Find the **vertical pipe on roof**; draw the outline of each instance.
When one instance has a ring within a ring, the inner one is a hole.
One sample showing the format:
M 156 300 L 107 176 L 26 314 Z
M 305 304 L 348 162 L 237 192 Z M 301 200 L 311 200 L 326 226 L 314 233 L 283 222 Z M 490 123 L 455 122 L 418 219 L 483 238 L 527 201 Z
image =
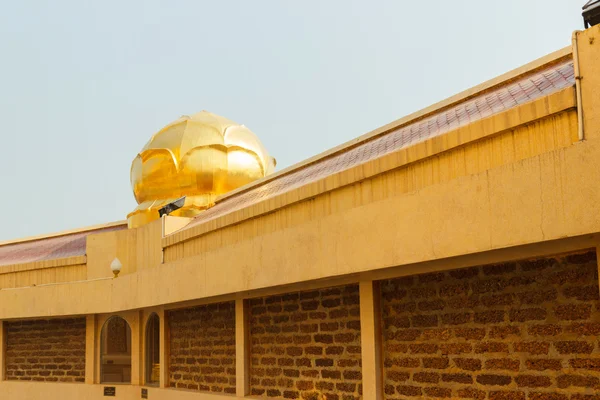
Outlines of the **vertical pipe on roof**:
M 582 76 L 580 74 L 579 60 L 578 53 L 578 45 L 577 34 L 581 31 L 574 31 L 572 35 L 572 44 L 573 52 L 574 70 L 576 90 L 577 109 L 578 123 L 578 138 L 580 141 L 584 139 L 583 112 L 582 102 L 581 85 Z

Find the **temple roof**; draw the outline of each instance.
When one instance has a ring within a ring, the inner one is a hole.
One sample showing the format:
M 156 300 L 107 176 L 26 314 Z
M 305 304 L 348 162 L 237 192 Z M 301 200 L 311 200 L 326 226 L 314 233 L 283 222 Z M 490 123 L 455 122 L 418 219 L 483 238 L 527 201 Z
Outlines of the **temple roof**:
M 256 182 L 230 195 L 226 195 L 213 207 L 200 214 L 189 224 L 181 230 L 186 230 L 241 209 L 316 181 L 336 173 L 384 156 L 395 151 L 408 147 L 526 103 L 548 95 L 575 84 L 574 70 L 572 58 L 563 56 L 534 70 L 510 80 L 505 80 L 494 86 L 446 107 L 439 108 L 430 113 L 389 130 L 381 134 L 342 148 L 338 151 L 320 158 L 309 164 L 304 164 Z
M 93 234 L 118 230 L 127 228 L 126 221 L 84 228 L 78 230 L 38 237 L 26 238 L 20 240 L 0 243 L 0 267 L 2 266 L 58 259 L 76 256 L 82 256 L 86 254 L 86 239 L 88 235 Z

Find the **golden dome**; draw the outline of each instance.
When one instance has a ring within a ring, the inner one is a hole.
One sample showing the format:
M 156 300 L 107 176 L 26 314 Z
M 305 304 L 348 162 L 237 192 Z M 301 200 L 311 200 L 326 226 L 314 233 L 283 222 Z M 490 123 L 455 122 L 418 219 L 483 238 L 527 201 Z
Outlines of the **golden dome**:
M 169 215 L 192 217 L 213 205 L 216 197 L 267 175 L 274 171 L 275 161 L 268 153 L 256 135 L 244 126 L 208 112 L 204 111 L 190 116 L 184 116 L 165 127 L 153 136 L 131 163 L 131 183 L 134 194 L 139 206 L 127 216 L 130 229 L 159 218 L 158 210 L 167 204 L 186 195 L 185 205 Z

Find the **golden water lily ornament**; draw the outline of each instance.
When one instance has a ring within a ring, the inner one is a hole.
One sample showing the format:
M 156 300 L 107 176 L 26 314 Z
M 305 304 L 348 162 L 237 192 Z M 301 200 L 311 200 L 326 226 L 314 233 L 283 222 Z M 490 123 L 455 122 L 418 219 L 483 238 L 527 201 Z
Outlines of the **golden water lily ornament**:
M 270 156 L 256 135 L 244 126 L 208 112 L 204 111 L 190 116 L 184 116 L 165 127 L 153 136 L 131 163 L 131 182 L 134 195 L 139 205 L 128 216 L 128 224 L 130 228 L 137 227 L 159 218 L 158 210 L 182 196 L 186 196 L 185 205 L 169 215 L 192 217 L 214 204 L 216 198 L 221 195 L 272 173 L 275 167 L 275 159 Z

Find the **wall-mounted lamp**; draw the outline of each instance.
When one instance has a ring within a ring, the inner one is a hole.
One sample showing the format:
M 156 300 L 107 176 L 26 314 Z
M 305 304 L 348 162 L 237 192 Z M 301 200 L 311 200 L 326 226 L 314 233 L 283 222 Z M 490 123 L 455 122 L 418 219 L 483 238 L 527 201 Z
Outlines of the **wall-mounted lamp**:
M 113 261 L 111 262 L 110 267 L 113 273 L 115 278 L 117 277 L 120 272 L 122 268 L 122 264 L 119 259 L 115 257 Z

